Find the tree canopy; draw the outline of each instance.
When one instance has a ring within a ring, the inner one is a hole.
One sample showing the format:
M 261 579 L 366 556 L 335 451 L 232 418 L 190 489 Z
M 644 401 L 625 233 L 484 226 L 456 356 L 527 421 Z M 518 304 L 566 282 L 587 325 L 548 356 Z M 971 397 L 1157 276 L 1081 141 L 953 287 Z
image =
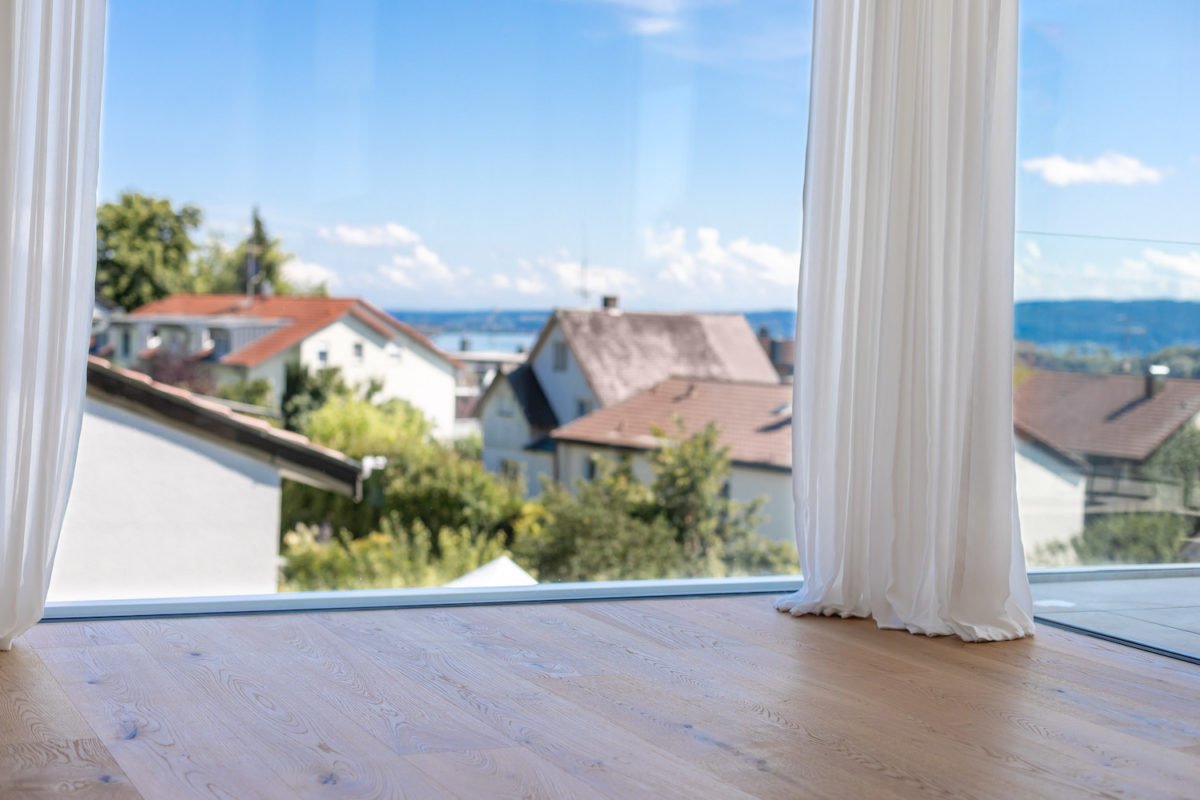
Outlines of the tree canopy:
M 257 207 L 252 211 L 250 232 L 231 248 L 215 235 L 198 245 L 194 238 L 205 219 L 199 207 L 189 204 L 174 206 L 170 200 L 127 190 L 114 202 L 101 204 L 97 210 L 97 254 L 96 293 L 128 311 L 173 293 L 247 293 L 249 280 L 257 293 L 269 289 L 276 294 L 325 293 L 325 286 L 299 288 L 286 279 L 283 267 L 292 257 L 277 238 L 271 237 Z
M 132 309 L 185 288 L 190 274 L 190 263 L 195 247 L 192 236 L 204 219 L 199 207 L 187 204 L 175 208 L 168 199 L 151 197 L 134 192 L 124 192 L 115 203 L 103 203 L 97 210 L 97 250 L 96 293 L 123 308 Z

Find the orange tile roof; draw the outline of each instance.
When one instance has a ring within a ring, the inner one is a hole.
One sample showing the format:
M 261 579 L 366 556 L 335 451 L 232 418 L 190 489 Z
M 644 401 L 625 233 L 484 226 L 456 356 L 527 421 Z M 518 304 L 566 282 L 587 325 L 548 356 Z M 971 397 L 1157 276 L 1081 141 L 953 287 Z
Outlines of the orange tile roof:
M 676 436 L 675 419 L 680 419 L 684 437 L 698 432 L 709 422 L 716 423 L 722 445 L 728 447 L 731 460 L 738 464 L 790 470 L 792 464 L 791 441 L 791 410 L 792 388 L 790 384 L 709 380 L 673 377 L 614 405 L 593 412 L 553 431 L 551 437 L 555 440 L 641 450 L 656 449 L 663 442 L 653 434 L 656 427 L 670 436 Z
M 288 320 L 289 324 L 270 332 L 242 348 L 223 357 L 221 363 L 249 367 L 263 363 L 348 314 L 388 339 L 399 333 L 405 335 L 438 357 L 458 367 L 458 362 L 442 351 L 424 335 L 371 304 L 358 298 L 339 298 L 296 296 L 247 297 L 239 294 L 175 294 L 136 308 L 130 316 L 174 315 L 187 316 L 247 316 Z
M 1143 461 L 1183 425 L 1200 413 L 1200 380 L 1163 379 L 1161 388 L 1151 397 L 1146 397 L 1146 378 L 1139 375 L 1103 375 L 1073 372 L 1037 371 L 1018 386 L 1014 394 L 1014 424 L 1018 434 L 1040 442 L 1064 454 L 1078 458 L 1087 455 Z

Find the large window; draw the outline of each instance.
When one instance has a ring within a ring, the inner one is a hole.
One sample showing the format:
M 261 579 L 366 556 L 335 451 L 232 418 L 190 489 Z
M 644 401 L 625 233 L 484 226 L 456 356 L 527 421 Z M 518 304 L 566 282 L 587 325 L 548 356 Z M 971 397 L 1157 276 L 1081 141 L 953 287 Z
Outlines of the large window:
M 1200 64 L 1200 10 L 1193 3 L 1153 3 L 1132 14 L 1120 3 L 1038 2 L 1022 8 L 1016 318 L 1015 406 L 1018 438 L 1018 476 L 1027 555 L 1033 565 L 1175 562 L 1200 559 L 1196 534 L 1200 511 L 1200 230 L 1193 210 L 1200 193 L 1200 158 L 1187 131 L 1194 127 L 1198 96 L 1194 76 Z
M 811 8 L 804 2 L 665 3 L 592 0 L 295 2 L 111 0 L 103 130 L 97 330 L 80 464 L 51 599 L 257 593 L 272 591 L 773 574 L 795 570 L 789 478 L 788 373 L 801 219 Z M 740 408 L 739 419 L 720 417 L 713 408 Z

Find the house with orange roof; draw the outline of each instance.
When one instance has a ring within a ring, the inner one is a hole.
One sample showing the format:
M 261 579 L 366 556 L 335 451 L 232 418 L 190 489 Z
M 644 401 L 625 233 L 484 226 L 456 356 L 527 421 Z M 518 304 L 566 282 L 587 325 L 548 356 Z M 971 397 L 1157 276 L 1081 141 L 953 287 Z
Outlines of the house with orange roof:
M 794 542 L 795 512 L 792 489 L 792 385 L 784 383 L 678 377 L 671 377 L 622 401 L 590 413 L 551 431 L 557 480 L 569 487 L 594 478 L 597 459 L 619 460 L 628 457 L 633 474 L 645 484 L 654 480 L 649 456 L 653 451 L 714 425 L 732 466 L 723 494 L 740 503 L 762 502 L 759 532 L 770 539 L 783 542 Z
M 209 372 L 217 386 L 243 381 L 266 380 L 271 386 L 276 407 L 282 403 L 288 365 L 299 365 L 312 370 L 336 366 L 350 385 L 364 385 L 375 380 L 382 388 L 378 396 L 383 399 L 398 398 L 411 403 L 429 419 L 437 436 L 450 437 L 454 430 L 457 362 L 418 331 L 361 298 L 343 298 L 217 294 L 175 294 L 140 307 L 127 314 L 112 314 L 105 335 L 105 356 L 121 366 L 144 367 L 151 359 L 165 355 L 189 361 Z

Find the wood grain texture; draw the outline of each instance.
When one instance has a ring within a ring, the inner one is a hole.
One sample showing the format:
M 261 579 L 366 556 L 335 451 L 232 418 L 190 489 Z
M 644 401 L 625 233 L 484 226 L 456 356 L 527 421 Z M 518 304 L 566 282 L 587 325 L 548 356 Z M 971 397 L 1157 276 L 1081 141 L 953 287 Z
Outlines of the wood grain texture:
M 788 617 L 775 612 L 766 596 L 733 597 L 47 624 L 36 627 L 0 658 L 0 797 L 201 797 L 826 798 L 1196 797 L 1200 774 L 1200 668 L 1045 627 L 1031 640 L 981 645 L 877 630 L 869 621 Z

